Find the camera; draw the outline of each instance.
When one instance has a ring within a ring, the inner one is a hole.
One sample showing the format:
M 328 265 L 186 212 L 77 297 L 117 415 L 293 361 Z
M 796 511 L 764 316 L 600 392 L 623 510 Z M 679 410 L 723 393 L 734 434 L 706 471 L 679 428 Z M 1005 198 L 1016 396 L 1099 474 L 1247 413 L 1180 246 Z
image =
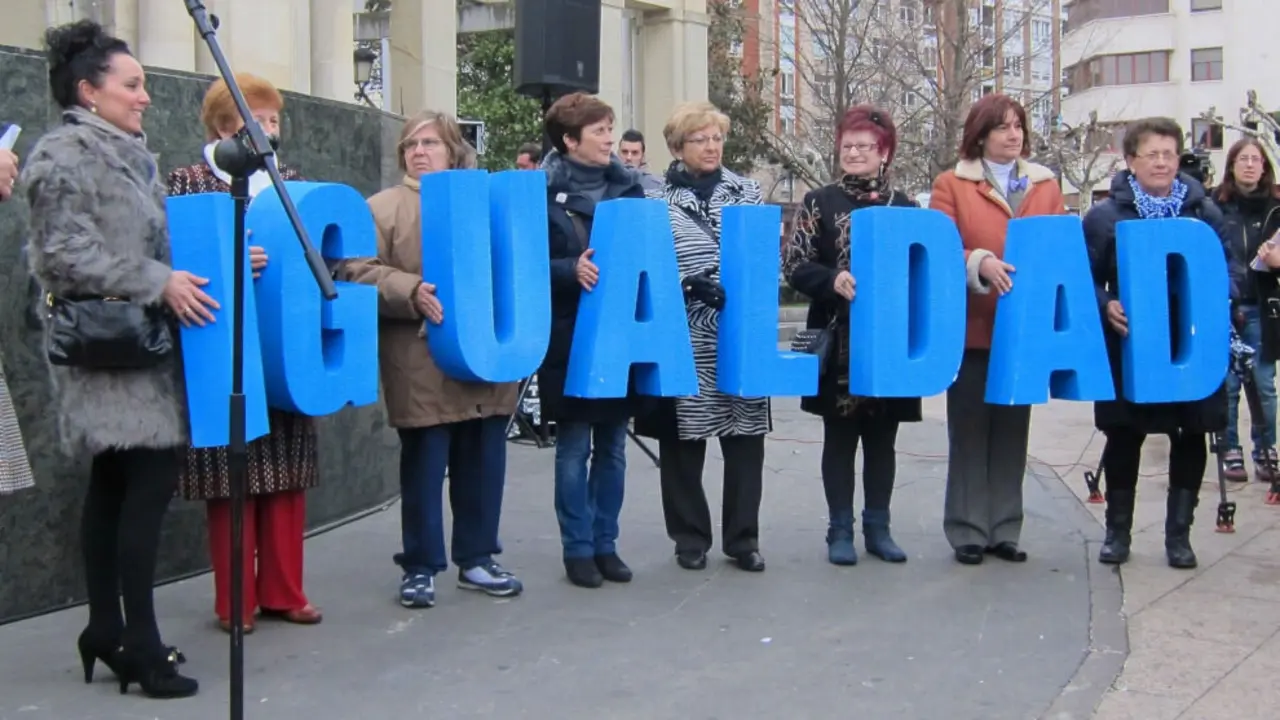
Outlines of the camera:
M 1179 157 L 1179 170 L 1195 179 L 1203 185 L 1207 185 L 1211 181 L 1212 169 L 1209 155 L 1206 151 L 1188 150 Z
M 464 140 L 473 147 L 478 155 L 484 155 L 486 150 L 486 132 L 485 123 L 482 121 L 460 119 L 459 122 L 460 129 Z

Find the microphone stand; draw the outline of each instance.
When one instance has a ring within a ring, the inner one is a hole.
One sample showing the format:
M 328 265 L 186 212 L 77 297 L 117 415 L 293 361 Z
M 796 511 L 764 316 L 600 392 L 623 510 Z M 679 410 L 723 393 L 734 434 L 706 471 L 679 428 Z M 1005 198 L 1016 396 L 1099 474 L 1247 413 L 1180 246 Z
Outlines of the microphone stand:
M 244 355 L 244 302 L 246 253 L 245 216 L 249 202 L 249 178 L 255 171 L 266 170 L 289 218 L 323 297 L 330 301 L 337 297 L 337 291 L 322 256 L 310 241 L 293 202 L 287 193 L 274 157 L 274 149 L 265 132 L 254 118 L 216 37 L 217 19 L 209 16 L 201 0 L 184 0 L 199 33 L 205 41 L 243 121 L 244 127 L 236 136 L 220 141 L 214 149 L 215 164 L 232 176 L 230 193 L 234 202 L 234 233 L 232 386 L 229 401 L 230 412 L 228 465 L 231 495 L 231 584 L 230 681 L 229 700 L 231 720 L 244 720 L 244 629 L 243 606 L 244 584 L 244 518 L 247 477 L 247 456 L 245 402 L 243 391 Z

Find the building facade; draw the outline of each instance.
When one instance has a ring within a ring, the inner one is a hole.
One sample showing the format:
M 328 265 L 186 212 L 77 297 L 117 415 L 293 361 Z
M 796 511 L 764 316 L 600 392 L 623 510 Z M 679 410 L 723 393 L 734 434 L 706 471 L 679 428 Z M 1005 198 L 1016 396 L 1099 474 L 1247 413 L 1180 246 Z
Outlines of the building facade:
M 618 110 L 620 126 L 641 128 L 664 163 L 661 129 L 676 103 L 707 98 L 707 0 L 602 0 L 600 96 Z M 233 68 L 261 75 L 281 88 L 343 102 L 356 102 L 354 15 L 365 10 L 365 0 L 204 0 L 205 7 L 220 20 L 218 39 Z M 457 72 L 456 33 L 510 27 L 514 14 L 500 11 L 511 3 L 484 0 L 392 0 L 385 44 L 391 60 L 385 65 L 384 109 L 406 115 L 427 107 L 456 113 Z M 216 75 L 217 70 L 185 7 L 176 0 L 6 0 L 0 30 L 0 44 L 37 49 L 46 27 L 85 18 L 93 18 L 129 43 L 144 65 Z
M 1109 132 L 1109 150 L 1120 155 L 1125 123 L 1142 117 L 1159 116 L 1174 118 L 1186 132 L 1189 146 L 1207 151 L 1217 177 L 1221 177 L 1227 149 L 1241 134 L 1199 117 L 1212 107 L 1228 123 L 1237 123 L 1249 90 L 1257 90 L 1262 106 L 1272 108 L 1279 100 L 1280 67 L 1275 66 L 1280 56 L 1269 33 L 1250 31 L 1280 17 L 1280 6 L 1273 0 L 1074 0 L 1067 5 L 1068 29 L 1063 46 L 1063 61 L 1069 92 L 1063 103 L 1063 121 L 1081 124 L 1093 110 Z M 1110 181 L 1106 177 L 1090 188 L 1093 192 L 1105 191 Z M 1078 188 L 1065 188 L 1069 194 L 1078 194 Z

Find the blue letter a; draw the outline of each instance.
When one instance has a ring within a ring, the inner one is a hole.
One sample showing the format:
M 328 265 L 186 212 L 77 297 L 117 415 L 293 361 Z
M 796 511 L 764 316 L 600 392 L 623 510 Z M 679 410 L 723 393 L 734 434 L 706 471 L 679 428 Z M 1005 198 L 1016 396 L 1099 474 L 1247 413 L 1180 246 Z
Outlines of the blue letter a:
M 598 204 L 589 241 L 601 276 L 596 287 L 581 297 L 566 377 L 565 395 L 586 398 L 619 398 L 627 396 L 630 371 L 634 364 L 637 391 L 650 396 L 696 396 L 698 387 L 685 308 L 667 208 L 660 200 L 623 198 Z
M 542 362 L 548 346 L 551 327 L 546 176 L 541 171 L 510 171 L 491 174 L 480 170 L 457 170 L 427 174 L 421 180 L 423 278 L 434 285 L 445 312 L 441 325 L 428 325 L 427 339 L 434 362 L 450 377 L 477 382 L 511 382 L 532 375 Z
M 800 396 L 816 395 L 818 383 L 818 357 L 809 354 L 777 351 L 779 300 L 777 289 L 780 269 L 779 242 L 782 209 L 775 205 L 725 207 L 722 212 L 720 280 L 725 289 L 726 304 L 719 317 L 717 353 L 717 388 L 724 393 L 740 397 Z
M 986 403 L 1005 405 L 1024 405 L 1045 403 L 1050 398 L 1084 401 L 1114 400 L 1114 390 L 1080 218 L 1072 216 L 1044 216 L 1009 221 L 1003 259 L 1015 268 L 1012 291 L 998 300 L 985 395 Z
M 1124 221 L 1117 224 L 1116 252 L 1120 301 L 1127 317 L 1129 333 L 1122 343 L 1124 397 L 1136 403 L 1162 403 L 1200 400 L 1218 390 L 1227 372 L 1230 333 L 1229 276 L 1221 240 L 1209 225 L 1193 218 Z M 1171 307 L 1171 296 L 1177 300 Z
M 924 397 L 945 391 L 954 381 L 963 357 L 965 331 L 966 283 L 962 242 L 953 221 L 940 211 L 899 207 L 876 207 L 857 210 L 851 216 L 851 269 L 857 285 L 850 312 L 850 349 L 849 394 L 876 397 Z
M 173 267 L 210 279 L 203 290 L 220 304 L 215 323 L 181 329 L 181 346 L 192 446 L 198 448 L 224 446 L 229 443 L 229 397 L 232 384 L 233 318 L 234 226 L 234 205 L 229 193 L 209 193 L 168 198 L 166 203 Z M 244 319 L 245 323 L 243 387 L 246 407 L 246 440 L 253 440 L 269 433 L 268 413 L 258 329 L 258 314 L 247 254 L 238 260 L 245 265 Z
M 378 400 L 377 291 L 375 287 L 337 281 L 338 298 L 324 301 L 278 195 L 270 188 L 253 200 L 246 221 L 253 234 L 250 244 L 264 247 L 270 260 L 256 283 L 268 397 L 272 406 L 311 416 L 332 414 L 347 405 L 370 405 Z M 376 233 L 369 208 L 359 193 L 349 186 L 332 183 L 290 182 L 286 185 L 308 234 L 328 261 L 377 255 Z

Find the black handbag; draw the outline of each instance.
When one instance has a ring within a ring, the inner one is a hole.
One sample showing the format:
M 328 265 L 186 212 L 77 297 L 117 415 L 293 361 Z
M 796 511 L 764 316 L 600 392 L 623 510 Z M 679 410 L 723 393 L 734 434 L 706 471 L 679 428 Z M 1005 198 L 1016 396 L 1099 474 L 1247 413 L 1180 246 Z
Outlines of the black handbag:
M 798 332 L 791 341 L 791 352 L 810 354 L 817 356 L 820 376 L 825 374 L 828 361 L 834 350 L 836 342 L 835 328 L 839 320 L 839 315 L 831 320 L 825 328 L 806 329 Z
M 59 298 L 46 293 L 47 353 L 51 364 L 95 370 L 115 370 L 146 369 L 158 365 L 174 352 L 174 337 L 162 309 L 137 305 L 124 299 L 107 297 Z

